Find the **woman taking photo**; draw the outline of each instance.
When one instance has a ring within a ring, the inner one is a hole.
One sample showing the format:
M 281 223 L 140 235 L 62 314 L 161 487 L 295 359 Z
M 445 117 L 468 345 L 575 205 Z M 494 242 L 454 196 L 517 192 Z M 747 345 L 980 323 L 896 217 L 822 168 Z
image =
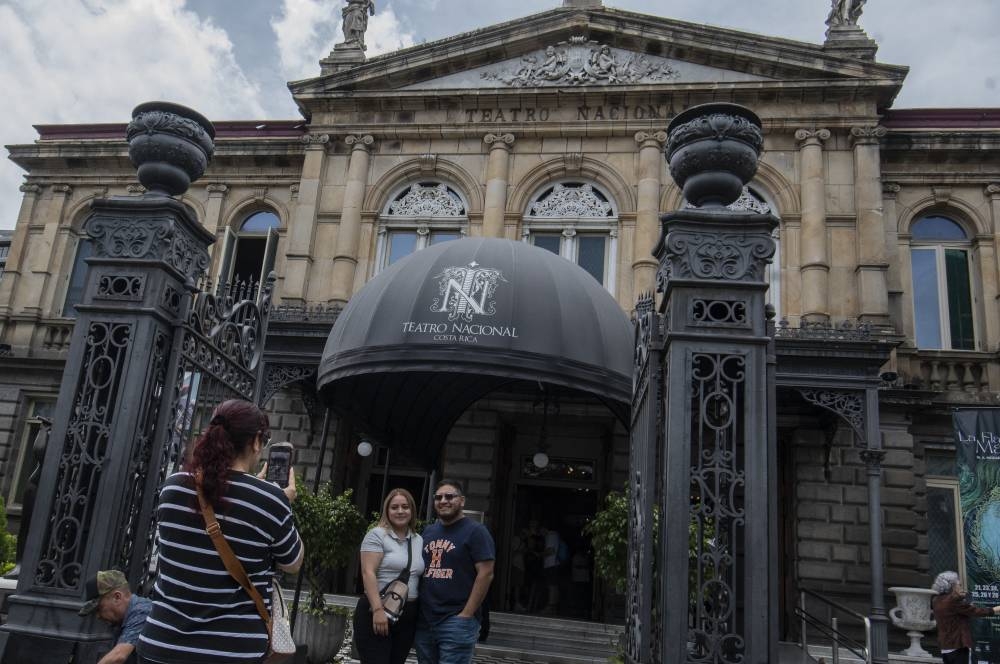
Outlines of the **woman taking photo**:
M 952 571 L 939 573 L 932 584 L 932 590 L 938 594 L 931 599 L 934 618 L 937 624 L 938 642 L 944 664 L 969 664 L 971 649 L 973 645 L 971 630 L 971 618 L 995 615 L 1000 614 L 1000 606 L 985 608 L 976 607 L 969 603 L 965 594 L 958 574 Z
M 159 542 L 158 561 L 159 571 L 152 595 L 153 606 L 137 645 L 139 661 L 166 664 L 194 664 L 226 662 L 261 662 L 267 654 L 269 634 L 252 598 L 229 572 L 207 531 L 198 496 L 198 484 L 206 503 L 213 507 L 222 535 L 269 608 L 274 567 L 294 574 L 300 567 L 304 550 L 292 520 L 290 501 L 295 498 L 294 474 L 289 470 L 289 485 L 285 490 L 252 474 L 270 437 L 269 419 L 254 403 L 232 399 L 216 407 L 207 429 L 197 438 L 183 469 L 165 480 L 157 510 Z
M 359 599 L 354 615 L 354 637 L 361 664 L 403 664 L 414 642 L 417 614 L 417 589 L 420 576 L 424 570 L 422 550 L 423 540 L 414 530 L 416 519 L 416 506 L 412 495 L 405 489 L 398 488 L 390 491 L 384 501 L 378 525 L 367 533 L 360 546 L 360 556 L 364 595 Z M 380 592 L 386 585 L 398 578 L 409 560 L 407 603 L 399 620 L 394 623 L 383 607 Z

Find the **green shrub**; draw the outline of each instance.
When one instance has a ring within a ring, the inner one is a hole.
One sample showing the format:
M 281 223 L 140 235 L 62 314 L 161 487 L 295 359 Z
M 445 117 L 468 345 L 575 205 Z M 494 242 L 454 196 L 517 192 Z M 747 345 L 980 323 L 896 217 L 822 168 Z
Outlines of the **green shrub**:
M 0 496 L 0 577 L 14 568 L 16 558 L 17 538 L 8 532 L 8 521 L 4 499 Z
M 315 493 L 309 490 L 303 480 L 299 479 L 297 499 L 292 503 L 292 510 L 296 525 L 305 547 L 305 557 L 301 571 L 310 590 L 310 603 L 308 609 L 315 613 L 329 612 L 324 597 L 338 568 L 346 566 L 359 548 L 366 526 L 365 518 L 353 503 L 351 489 L 334 496 L 330 483 L 326 483 Z

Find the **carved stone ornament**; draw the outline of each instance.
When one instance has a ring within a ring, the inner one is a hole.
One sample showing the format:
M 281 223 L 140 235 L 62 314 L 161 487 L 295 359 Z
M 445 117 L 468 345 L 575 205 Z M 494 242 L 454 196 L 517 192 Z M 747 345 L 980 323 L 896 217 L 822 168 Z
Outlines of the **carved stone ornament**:
M 481 77 L 486 80 L 493 81 L 509 87 L 536 87 L 576 85 L 618 85 L 659 82 L 677 78 L 679 73 L 663 59 L 613 48 L 582 36 L 577 36 L 522 57 L 518 69 L 499 69 L 482 72 Z
M 607 218 L 613 216 L 612 204 L 602 197 L 598 196 L 591 185 L 586 183 L 577 185 L 557 183 L 552 189 L 537 200 L 531 205 L 529 215 L 533 217 L 544 218 Z
M 649 132 L 639 131 L 634 136 L 635 141 L 642 147 L 653 147 L 660 149 L 666 142 L 668 138 L 666 131 Z
M 776 244 L 772 237 L 729 234 L 713 236 L 684 231 L 673 231 L 668 234 L 665 245 L 666 253 L 664 261 L 672 279 L 705 279 L 735 281 L 762 281 L 768 261 L 775 254 Z
M 329 134 L 322 133 L 320 134 L 309 133 L 301 135 L 300 141 L 308 147 L 314 147 L 318 148 L 323 147 L 329 143 L 330 139 Z
M 485 143 L 492 148 L 509 148 L 516 140 L 514 135 L 510 133 L 498 134 L 489 133 L 484 136 L 484 143 Z
M 991 183 L 985 187 L 985 191 L 986 195 L 991 197 L 1000 196 L 1000 183 Z
M 214 152 L 214 127 L 205 117 L 193 110 L 183 106 L 165 102 L 147 102 L 138 106 L 133 110 L 132 119 L 126 130 L 126 137 L 129 143 L 129 157 L 136 167 L 139 180 L 150 192 L 168 195 L 178 195 L 186 192 L 191 183 L 203 175 Z
M 887 128 L 880 125 L 866 125 L 862 126 L 852 127 L 850 132 L 855 145 L 864 144 L 875 144 L 880 139 L 887 135 Z
M 142 185 L 137 183 L 131 183 L 126 186 L 126 191 L 130 194 L 141 194 L 146 192 L 146 188 Z
M 73 189 L 70 185 L 66 184 L 53 184 L 52 189 L 53 193 L 60 194 L 68 198 L 72 193 Z
M 898 183 L 892 182 L 885 182 L 885 180 L 882 184 L 882 188 L 883 194 L 887 197 L 894 197 L 901 192 L 901 187 Z
M 223 195 L 230 189 L 227 185 L 220 183 L 211 183 L 206 186 L 207 192 L 211 195 Z
M 426 153 L 427 154 L 420 155 L 418 159 L 421 172 L 426 173 L 432 173 L 436 170 L 438 158 L 436 154 Z
M 795 138 L 802 146 L 815 145 L 820 145 L 831 138 L 831 132 L 827 129 L 822 128 L 818 129 L 800 129 L 795 132 Z
M 825 22 L 827 26 L 831 27 L 846 26 L 857 26 L 865 4 L 867 0 L 831 0 L 831 10 Z
M 459 217 L 465 215 L 465 207 L 460 198 L 443 183 L 435 185 L 423 185 L 416 182 L 390 204 L 388 214 L 392 216 L 407 217 Z
M 37 195 L 41 193 L 41 186 L 34 184 L 23 184 L 19 186 L 19 191 L 25 194 Z
M 355 149 L 369 149 L 374 143 L 374 138 L 370 135 L 357 136 L 353 135 L 350 135 L 344 138 L 346 144 L 353 147 Z
M 744 186 L 743 190 L 739 198 L 725 208 L 735 212 L 748 212 L 762 214 L 768 214 L 772 212 L 771 208 L 766 202 L 755 195 L 748 187 Z M 692 204 L 685 201 L 685 208 L 695 208 Z
M 575 175 L 581 173 L 584 158 L 582 153 L 569 153 L 564 156 L 564 160 L 566 167 L 566 173 Z
M 87 224 L 86 229 L 93 243 L 96 256 L 101 257 L 140 260 L 157 259 L 168 263 L 181 272 L 188 275 L 201 275 L 208 268 L 209 256 L 206 248 L 199 245 L 172 220 L 165 218 L 148 219 L 143 225 L 136 224 L 135 219 L 126 217 L 95 217 Z

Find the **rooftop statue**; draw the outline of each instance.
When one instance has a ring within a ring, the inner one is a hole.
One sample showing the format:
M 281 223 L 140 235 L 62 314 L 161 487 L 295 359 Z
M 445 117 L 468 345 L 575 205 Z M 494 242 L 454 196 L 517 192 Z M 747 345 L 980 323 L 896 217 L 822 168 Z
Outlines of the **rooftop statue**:
M 832 0 L 832 5 L 831 10 L 825 22 L 830 28 L 843 26 L 848 27 L 857 25 L 865 4 L 868 0 Z
M 374 0 L 347 0 L 347 4 L 342 10 L 343 21 L 342 26 L 346 44 L 357 44 L 362 50 L 366 50 L 364 38 L 368 25 L 368 17 L 375 14 Z

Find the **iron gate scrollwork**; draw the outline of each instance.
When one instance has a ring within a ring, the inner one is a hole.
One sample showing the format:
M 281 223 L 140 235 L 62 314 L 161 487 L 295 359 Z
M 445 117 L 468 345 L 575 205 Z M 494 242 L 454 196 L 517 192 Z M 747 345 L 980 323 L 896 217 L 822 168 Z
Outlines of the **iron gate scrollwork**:
M 272 303 L 275 276 L 272 272 L 259 292 L 238 292 L 244 299 L 235 299 L 233 291 L 223 290 L 213 293 L 209 286 L 191 295 L 186 317 L 175 333 L 172 366 L 163 397 L 166 408 L 157 432 L 160 454 L 155 478 L 157 495 L 168 474 L 178 469 L 184 448 L 206 425 L 215 406 L 229 398 L 256 401 L 261 384 L 262 357 Z M 148 583 L 152 569 L 151 563 L 155 550 L 155 515 L 150 511 L 136 513 L 133 519 L 149 519 L 144 537 L 140 584 Z
M 82 567 L 87 551 L 84 545 L 95 515 L 94 510 L 110 439 L 112 419 L 122 386 L 121 379 L 133 330 L 133 324 L 110 321 L 92 321 L 87 332 L 83 360 L 86 370 L 80 373 L 71 418 L 68 424 L 56 476 L 56 489 L 34 580 L 38 587 L 69 589 L 79 589 L 82 583 Z
M 627 585 L 627 621 L 624 637 L 624 651 L 629 664 L 647 664 L 652 661 L 652 653 L 658 652 L 659 626 L 655 624 L 659 613 L 655 610 L 655 567 L 653 534 L 656 528 L 654 508 L 657 491 L 656 461 L 658 445 L 662 437 L 663 367 L 662 352 L 662 318 L 653 308 L 653 295 L 645 294 L 639 298 L 636 308 L 634 372 L 630 447 L 628 496 L 629 502 Z
M 746 481 L 743 459 L 741 424 L 746 373 L 746 357 L 741 354 L 693 353 L 691 402 L 693 425 L 691 448 L 690 560 L 689 565 L 690 592 L 689 615 L 690 639 L 689 662 L 722 662 L 736 664 L 743 661 L 744 639 L 738 625 L 737 606 L 742 602 L 737 571 L 742 554 L 740 547 L 745 541 L 746 516 L 742 496 Z

